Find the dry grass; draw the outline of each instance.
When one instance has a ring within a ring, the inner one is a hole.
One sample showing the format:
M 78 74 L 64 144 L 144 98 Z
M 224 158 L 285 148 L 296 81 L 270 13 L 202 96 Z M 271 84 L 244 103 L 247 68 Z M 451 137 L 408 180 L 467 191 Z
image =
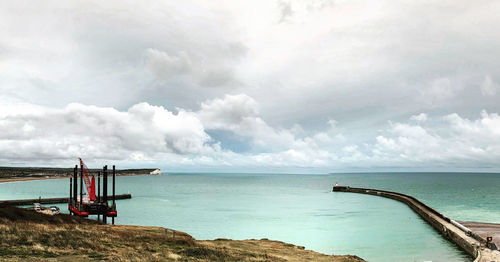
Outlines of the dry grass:
M 263 240 L 249 240 L 237 241 L 221 239 L 210 241 L 197 241 L 188 234 L 174 230 L 155 227 L 123 226 L 112 226 L 99 224 L 94 221 L 72 217 L 67 215 L 49 216 L 19 209 L 10 207 L 0 207 L 0 261 L 9 261 L 35 260 L 44 261 L 102 261 L 106 260 L 121 261 L 347 261 L 364 261 L 356 257 L 350 256 L 327 256 L 292 245 L 277 241 Z

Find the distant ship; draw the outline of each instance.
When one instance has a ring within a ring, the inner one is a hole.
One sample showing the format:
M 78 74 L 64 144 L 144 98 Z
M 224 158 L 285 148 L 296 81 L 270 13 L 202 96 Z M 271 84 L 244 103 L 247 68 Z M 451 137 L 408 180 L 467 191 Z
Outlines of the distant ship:
M 159 169 L 155 169 L 155 170 L 150 172 L 150 175 L 161 175 L 162 171 Z

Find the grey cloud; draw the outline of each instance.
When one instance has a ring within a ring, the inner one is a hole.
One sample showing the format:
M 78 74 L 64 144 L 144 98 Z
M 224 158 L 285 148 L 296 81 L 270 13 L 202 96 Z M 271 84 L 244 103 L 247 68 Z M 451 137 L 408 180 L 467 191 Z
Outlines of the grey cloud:
M 25 104 L 15 110 L 41 105 L 41 115 L 33 113 L 4 115 L 1 119 L 1 143 L 6 152 L 2 157 L 10 160 L 42 157 L 60 159 L 80 152 L 97 157 L 141 161 L 171 161 L 193 165 L 217 165 L 264 165 L 331 166 L 378 165 L 416 166 L 429 164 L 452 165 L 456 163 L 495 166 L 490 156 L 495 155 L 497 135 L 487 123 L 496 123 L 496 115 L 500 110 L 498 84 L 500 77 L 500 36 L 495 33 L 500 23 L 498 1 L 460 1 L 420 2 L 394 1 L 387 5 L 379 1 L 356 0 L 346 1 L 225 2 L 146 2 L 136 5 L 115 1 L 50 1 L 41 3 L 28 1 L 0 2 L 0 105 Z M 235 153 L 224 148 L 224 134 L 216 142 L 207 134 L 212 131 L 229 132 L 245 141 L 245 152 Z M 154 116 L 167 119 L 173 126 L 186 126 L 178 130 L 166 129 L 156 121 Z M 421 154 L 427 150 L 434 150 L 439 163 Z M 490 139 L 491 145 L 472 136 L 471 130 Z M 434 141 L 426 148 L 420 148 L 423 139 Z M 327 123 L 331 118 L 337 121 L 334 129 Z M 89 132 L 83 133 L 78 129 L 83 126 Z M 124 130 L 121 134 L 114 133 L 113 129 Z M 477 112 L 489 111 L 478 118 Z M 282 17 L 287 23 L 278 23 Z M 156 130 L 146 135 L 146 130 Z
M 480 87 L 481 93 L 485 96 L 492 96 L 496 95 L 498 86 L 497 85 L 488 74 L 487 76 L 485 76 L 484 80 L 481 84 Z
M 293 15 L 292 4 L 290 1 L 280 1 L 279 4 L 280 9 L 281 13 L 279 20 L 280 23 L 285 22 L 288 18 L 289 17 Z
M 151 48 L 147 50 L 146 57 L 146 65 L 150 71 L 159 77 L 164 79 L 168 81 L 169 78 L 177 76 L 182 76 L 189 73 L 191 70 L 191 62 L 188 57 L 186 53 L 182 52 L 174 56 L 158 50 Z
M 10 100 L 62 107 L 71 102 L 90 103 L 105 106 L 115 106 L 123 109 L 140 101 L 155 99 L 150 102 L 167 101 L 167 106 L 194 105 L 239 83 L 233 69 L 245 54 L 245 47 L 223 13 L 200 9 L 194 3 L 184 2 L 173 5 L 167 2 L 151 2 L 138 5 L 128 4 L 118 1 L 101 2 L 97 1 L 47 2 L 42 4 L 22 1 L 0 4 L 0 19 L 5 26 L 0 29 L 0 44 L 7 47 L 0 61 L 0 91 Z M 161 51 L 173 59 L 179 58 L 178 63 L 184 62 L 183 68 L 166 67 L 165 56 L 156 60 L 150 60 Z M 187 96 L 183 93 L 206 87 L 223 87 L 218 91 L 199 92 L 201 97 Z M 42 84 L 51 88 L 49 94 L 40 88 Z M 176 75 L 181 77 L 173 81 L 166 81 Z M 19 96 L 9 94 L 15 89 Z M 191 76 L 186 70 L 192 70 Z M 170 88 L 175 84 L 179 88 Z M 198 12 L 193 17 L 191 12 Z M 29 83 L 24 79 L 32 79 Z
M 423 113 L 419 113 L 421 114 L 411 116 L 410 119 L 411 120 L 419 122 L 426 122 L 428 119 L 427 114 Z
M 293 111 L 293 120 L 305 124 L 313 116 L 322 120 L 331 116 L 335 118 L 345 118 L 349 121 L 358 121 L 357 112 L 363 111 L 371 118 L 381 117 L 387 119 L 398 118 L 427 109 L 452 111 L 467 114 L 486 108 L 497 112 L 500 108 L 493 98 L 485 100 L 477 86 L 483 82 L 485 73 L 496 72 L 499 61 L 491 58 L 500 55 L 500 37 L 493 33 L 500 22 L 492 10 L 499 8 L 496 1 L 485 1 L 480 4 L 451 1 L 445 1 L 438 4 L 428 3 L 393 2 L 389 5 L 379 6 L 377 1 L 351 1 L 336 3 L 309 16 L 305 15 L 294 26 L 297 31 L 308 30 L 304 37 L 311 36 L 310 40 L 297 39 L 295 48 L 278 57 L 283 60 L 279 68 L 264 68 L 272 72 L 258 81 L 261 85 L 277 87 L 246 91 L 262 104 L 266 119 L 273 123 L 283 122 Z M 276 97 L 288 102 L 277 105 L 271 102 Z M 441 79 L 448 79 L 451 84 L 435 86 Z M 285 38 L 290 30 L 288 25 L 283 27 Z M 500 76 L 495 73 L 491 78 L 495 79 Z M 375 107 L 378 112 L 370 114 Z
M 191 79 L 198 85 L 202 87 L 225 87 L 232 84 L 237 84 L 237 80 L 231 67 L 217 64 L 208 64 L 204 61 L 199 61 L 193 60 L 186 52 L 180 52 L 176 55 L 166 54 L 168 53 L 155 49 L 151 48 L 146 51 L 146 66 L 156 77 L 168 83 L 173 78 L 185 79 L 186 78 Z

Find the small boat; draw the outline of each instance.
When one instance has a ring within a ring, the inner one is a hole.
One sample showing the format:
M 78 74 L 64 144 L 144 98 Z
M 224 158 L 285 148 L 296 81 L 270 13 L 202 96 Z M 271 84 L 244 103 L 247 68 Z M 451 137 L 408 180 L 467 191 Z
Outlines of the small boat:
M 59 208 L 56 206 L 44 207 L 46 206 L 41 206 L 40 203 L 35 203 L 34 202 L 33 207 L 25 208 L 28 210 L 32 210 L 37 212 L 46 214 L 51 215 L 56 215 L 61 213 Z
M 56 215 L 61 213 L 59 208 L 56 206 L 51 206 L 49 207 L 52 212 L 53 215 Z

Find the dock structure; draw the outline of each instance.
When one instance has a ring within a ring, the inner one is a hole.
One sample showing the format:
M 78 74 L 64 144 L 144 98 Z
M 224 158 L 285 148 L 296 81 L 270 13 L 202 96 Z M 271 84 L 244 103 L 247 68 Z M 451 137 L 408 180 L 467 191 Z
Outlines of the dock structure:
M 457 245 L 470 255 L 475 258 L 474 262 L 483 262 L 500 261 L 500 252 L 497 247 L 498 244 L 491 240 L 483 234 L 469 228 L 475 229 L 480 227 L 475 227 L 470 222 L 462 224 L 447 217 L 415 198 L 411 196 L 400 193 L 382 190 L 341 186 L 336 185 L 332 188 L 334 192 L 346 192 L 366 194 L 388 198 L 399 201 L 406 204 L 427 222 L 437 230 L 445 237 Z M 489 226 L 487 234 L 492 233 L 492 229 L 497 230 L 498 236 L 500 236 L 500 225 L 494 224 L 499 227 Z M 464 226 L 469 224 L 470 228 Z M 485 224 L 483 223 L 474 223 L 477 224 Z
M 115 166 L 112 167 L 112 186 L 111 205 L 108 196 L 108 169 L 107 165 L 103 167 L 102 172 L 103 179 L 102 192 L 103 194 L 101 198 L 101 185 L 100 181 L 101 177 L 101 172 L 97 172 L 97 186 L 98 184 L 97 196 L 95 190 L 95 174 L 90 174 L 88 169 L 80 158 L 80 169 L 78 169 L 78 165 L 75 165 L 73 175 L 70 179 L 69 197 L 68 204 L 68 209 L 72 215 L 83 217 L 87 217 L 90 215 L 97 215 L 97 220 L 99 220 L 102 215 L 102 222 L 107 223 L 107 218 L 112 217 L 112 222 L 113 226 L 117 215 L 115 188 L 115 181 L 116 173 Z M 87 193 L 85 196 L 83 190 L 84 181 Z M 78 172 L 80 174 L 78 180 Z
M 0 200 L 0 204 L 5 204 L 13 206 L 15 206 L 32 205 L 36 203 L 43 204 L 60 204 L 69 203 L 69 198 L 67 197 L 60 197 L 56 198 L 42 198 L 30 199 L 8 200 Z M 115 199 L 118 200 L 129 199 L 133 198 L 131 194 L 118 194 L 120 195 L 115 195 Z M 108 198 L 112 198 L 111 194 Z

